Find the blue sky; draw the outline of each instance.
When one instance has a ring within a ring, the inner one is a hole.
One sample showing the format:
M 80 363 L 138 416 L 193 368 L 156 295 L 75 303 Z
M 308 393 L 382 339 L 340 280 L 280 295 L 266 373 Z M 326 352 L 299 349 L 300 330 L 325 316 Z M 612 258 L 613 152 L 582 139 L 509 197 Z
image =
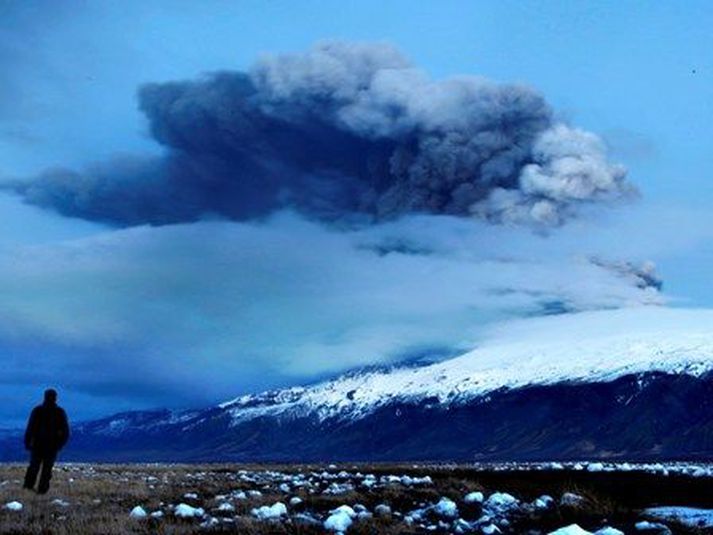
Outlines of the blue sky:
M 75 168 L 123 154 L 161 154 L 165 150 L 147 132 L 147 118 L 137 110 L 136 90 L 143 83 L 190 79 L 205 71 L 246 69 L 263 53 L 300 52 L 322 39 L 388 42 L 436 79 L 467 73 L 532 86 L 543 94 L 559 119 L 597 134 L 609 148 L 610 158 L 628 167 L 628 180 L 640 189 L 640 199 L 556 231 L 552 238 L 528 238 L 519 230 L 506 235 L 511 246 L 477 243 L 499 256 L 507 254 L 555 271 L 577 272 L 551 259 L 578 255 L 577 246 L 618 259 L 653 260 L 664 283 L 666 300 L 673 306 L 711 306 L 713 290 L 707 279 L 713 264 L 711 239 L 713 92 L 713 9 L 708 2 L 333 2 L 4 2 L 0 3 L 0 61 L 4 79 L 0 91 L 0 176 L 5 179 L 26 178 L 56 166 Z M 46 370 L 82 366 L 75 376 L 56 376 L 80 418 L 132 407 L 212 402 L 230 393 L 308 380 L 372 361 L 356 355 L 372 351 L 374 362 L 389 362 L 422 346 L 466 347 L 472 340 L 467 303 L 444 301 L 444 316 L 409 312 L 425 303 L 409 302 L 394 320 L 391 300 L 407 303 L 398 293 L 390 296 L 383 285 L 345 273 L 335 275 L 324 265 L 276 270 L 288 299 L 259 292 L 260 279 L 247 289 L 228 287 L 253 303 L 257 331 L 273 320 L 292 335 L 285 337 L 308 353 L 338 355 L 339 365 L 324 364 L 320 356 L 303 369 L 299 355 L 280 360 L 287 350 L 276 342 L 274 352 L 253 349 L 271 346 L 276 327 L 254 335 L 255 340 L 240 346 L 245 333 L 229 334 L 236 310 L 208 297 L 188 281 L 224 276 L 221 264 L 287 258 L 303 267 L 309 262 L 279 248 L 289 227 L 303 232 L 305 243 L 319 243 L 327 253 L 359 266 L 361 260 L 310 223 L 281 218 L 259 240 L 243 228 L 174 229 L 157 239 L 152 229 L 117 230 L 102 223 L 68 218 L 25 204 L 11 194 L 0 194 L 4 222 L 0 230 L 7 288 L 25 288 L 26 278 L 16 267 L 32 272 L 32 254 L 61 266 L 25 293 L 18 291 L 16 307 L 0 311 L 12 319 L 0 345 L 14 372 L 3 387 L 3 397 L 17 401 L 0 419 L 14 425 L 49 378 L 35 376 L 21 364 L 47 359 Z M 306 325 L 273 312 L 308 309 L 304 295 L 314 291 L 315 270 L 320 275 L 357 281 L 344 299 L 360 311 L 373 310 L 373 302 L 352 299 L 365 287 L 390 303 L 369 322 L 356 324 L 345 318 L 331 327 L 329 340 L 303 334 L 320 326 L 318 313 Z M 130 297 L 152 299 L 145 273 L 161 272 L 157 242 L 182 266 L 168 303 L 185 312 L 176 320 L 154 321 L 152 314 L 176 315 L 175 310 L 142 311 L 124 325 L 121 320 L 134 309 Z M 82 337 L 48 313 L 34 323 L 17 322 L 31 305 L 48 310 L 97 310 L 97 321 L 112 323 L 111 344 L 104 326 L 77 323 L 84 334 L 96 326 L 96 336 Z M 182 247 L 194 232 L 254 243 L 254 255 Z M 383 340 L 411 340 L 413 331 L 441 316 L 462 330 L 439 328 L 412 343 L 387 343 Z M 403 258 L 404 268 L 468 278 L 449 262 L 420 265 Z M 156 379 L 129 393 L 121 391 L 149 360 Z M 173 331 L 182 324 L 192 336 L 131 337 L 136 328 Z M 195 373 L 209 364 L 217 372 L 197 381 L 204 393 L 181 396 Z M 118 265 L 141 272 L 126 289 L 113 286 Z M 394 230 L 378 228 L 349 238 L 349 242 L 380 239 Z M 215 262 L 211 269 L 182 262 L 197 250 Z M 445 234 L 423 238 L 430 245 L 443 242 Z M 443 223 L 447 237 L 465 232 Z M 503 306 L 487 306 L 495 319 L 503 314 Z M 496 276 L 479 264 L 481 279 Z M 550 292 L 550 279 L 543 274 L 540 286 Z M 105 256 L 90 256 L 98 246 Z M 105 266 L 106 257 L 122 260 Z M 263 283 L 271 288 L 276 282 L 268 277 Z M 232 372 L 240 379 L 221 380 Z M 514 270 L 513 279 L 527 276 Z

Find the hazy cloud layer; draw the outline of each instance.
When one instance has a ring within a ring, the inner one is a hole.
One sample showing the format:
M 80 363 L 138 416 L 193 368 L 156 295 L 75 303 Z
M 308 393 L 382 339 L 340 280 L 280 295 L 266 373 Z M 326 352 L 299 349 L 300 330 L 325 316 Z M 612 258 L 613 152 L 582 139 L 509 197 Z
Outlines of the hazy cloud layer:
M 498 83 L 469 75 L 434 81 L 389 45 L 327 42 L 302 53 L 262 57 L 248 72 L 228 71 L 206 75 L 197 80 L 150 84 L 139 90 L 139 105 L 148 120 L 152 137 L 166 149 L 162 157 L 121 157 L 80 170 L 52 169 L 33 179 L 5 184 L 29 202 L 71 216 L 123 226 L 188 222 L 215 215 L 235 220 L 249 220 L 286 206 L 325 220 L 359 216 L 366 220 L 382 220 L 413 212 L 480 217 L 490 221 L 553 226 L 561 224 L 585 205 L 627 197 L 634 192 L 622 167 L 608 162 L 603 145 L 596 135 L 554 121 L 551 109 L 538 92 L 525 86 Z
M 63 243 L 5 249 L 0 259 L 0 344 L 5 350 L 6 380 L 18 384 L 51 379 L 85 395 L 120 391 L 140 403 L 191 404 L 233 396 L 242 391 L 303 381 L 364 365 L 397 362 L 411 356 L 465 350 L 477 343 L 480 328 L 500 318 L 661 302 L 661 296 L 636 269 L 604 266 L 572 251 L 567 243 L 504 227 L 484 233 L 484 224 L 452 217 L 423 216 L 354 231 L 336 231 L 285 212 L 263 223 L 214 222 L 128 229 Z M 492 253 L 492 241 L 501 244 L 497 254 Z

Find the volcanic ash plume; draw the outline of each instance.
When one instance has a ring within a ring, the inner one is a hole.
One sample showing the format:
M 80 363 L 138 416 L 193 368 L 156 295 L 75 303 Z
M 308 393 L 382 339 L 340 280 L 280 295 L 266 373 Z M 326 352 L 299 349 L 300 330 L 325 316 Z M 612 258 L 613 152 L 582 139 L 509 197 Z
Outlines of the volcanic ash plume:
M 251 219 L 287 207 L 323 220 L 357 219 L 368 222 L 394 218 L 410 212 L 479 217 L 492 222 L 555 226 L 574 216 L 581 205 L 619 199 L 633 192 L 622 167 L 608 163 L 602 143 L 596 135 L 554 121 L 551 109 L 539 93 L 528 87 L 497 83 L 470 75 L 434 81 L 389 45 L 326 42 L 304 53 L 264 56 L 248 72 L 218 72 L 196 80 L 150 84 L 139 89 L 139 107 L 147 117 L 153 137 L 166 149 L 164 157 L 120 158 L 95 165 L 81 172 L 53 169 L 29 181 L 17 181 L 8 185 L 29 202 L 67 215 L 125 226 L 144 223 L 161 224 L 196 220 L 211 214 L 236 220 Z

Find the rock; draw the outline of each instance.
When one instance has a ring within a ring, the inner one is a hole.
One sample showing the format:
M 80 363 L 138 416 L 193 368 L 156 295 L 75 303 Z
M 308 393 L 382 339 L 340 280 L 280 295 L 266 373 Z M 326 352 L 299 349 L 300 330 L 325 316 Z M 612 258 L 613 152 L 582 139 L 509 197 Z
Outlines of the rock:
M 569 507 L 581 507 L 586 501 L 586 499 L 580 495 L 570 492 L 566 492 L 561 496 L 560 501 L 560 506 Z
M 384 504 L 378 504 L 374 509 L 374 514 L 375 512 L 376 516 L 383 517 L 387 517 L 391 515 L 392 514 L 392 510 L 391 509 L 388 505 Z
M 292 517 L 292 522 L 296 525 L 312 527 L 320 526 L 321 524 L 319 520 L 310 515 L 306 513 L 298 513 Z

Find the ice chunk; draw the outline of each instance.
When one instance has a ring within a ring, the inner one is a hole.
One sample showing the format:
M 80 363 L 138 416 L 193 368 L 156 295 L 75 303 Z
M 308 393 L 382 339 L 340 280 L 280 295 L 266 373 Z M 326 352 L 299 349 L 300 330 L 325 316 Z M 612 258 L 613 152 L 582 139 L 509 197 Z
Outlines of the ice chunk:
M 351 507 L 347 505 L 342 505 L 338 507 L 337 508 L 330 511 L 330 515 L 332 515 L 342 513 L 346 514 L 351 518 L 355 518 L 356 514 L 355 510 Z
M 554 500 L 551 496 L 547 495 L 542 495 L 533 502 L 534 507 L 538 509 L 548 509 L 554 505 Z
M 130 518 L 139 519 L 143 519 L 147 517 L 147 514 L 143 507 L 137 505 L 133 508 L 129 514 Z
M 287 514 L 287 509 L 285 505 L 281 502 L 277 502 L 270 506 L 262 506 L 258 508 L 255 508 L 251 510 L 252 515 L 261 520 L 272 520 L 279 519 Z
M 458 515 L 458 509 L 456 503 L 446 497 L 442 497 L 439 502 L 434 505 L 433 510 L 440 516 L 447 518 L 456 518 Z
M 574 507 L 578 507 L 582 506 L 586 499 L 580 495 L 570 492 L 566 492 L 561 496 L 560 503 L 561 506 Z
M 180 503 L 174 510 L 174 515 L 181 518 L 187 518 L 202 517 L 205 513 L 204 509 L 200 508 L 196 508 L 184 503 Z
M 482 503 L 484 499 L 484 497 L 483 493 L 478 491 L 474 491 L 469 493 L 465 495 L 464 500 L 464 502 L 468 504 L 477 503 Z
M 519 501 L 513 496 L 507 493 L 495 492 L 484 502 L 484 507 L 490 514 L 497 515 L 505 514 L 518 507 Z
M 702 509 L 689 507 L 675 506 L 665 506 L 645 509 L 644 514 L 658 520 L 674 520 L 688 527 L 701 529 L 704 528 L 713 528 L 713 509 Z
M 325 521 L 323 525 L 325 530 L 337 532 L 345 532 L 351 525 L 353 521 L 349 514 L 343 510 L 338 511 L 340 512 L 333 512 Z
M 548 535 L 592 535 L 592 533 L 583 529 L 579 525 L 575 524 L 571 524 L 571 525 L 561 528 L 549 533 Z
M 210 529 L 216 526 L 220 523 L 219 520 L 213 517 L 208 517 L 207 519 L 200 524 L 201 528 L 206 529 Z
M 672 531 L 664 524 L 646 521 L 640 521 L 635 524 L 636 530 L 645 532 L 649 532 L 654 533 L 658 535 L 672 535 Z

